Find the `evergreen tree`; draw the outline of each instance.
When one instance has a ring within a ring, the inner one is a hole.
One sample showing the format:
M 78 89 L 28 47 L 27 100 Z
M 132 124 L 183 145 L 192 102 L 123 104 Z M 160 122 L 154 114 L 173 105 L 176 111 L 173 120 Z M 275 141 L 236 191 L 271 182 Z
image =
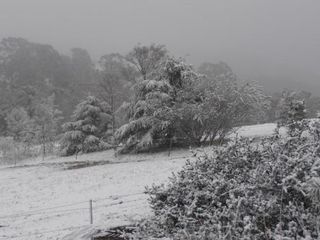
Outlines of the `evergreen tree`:
M 61 150 L 63 155 L 71 155 L 81 153 L 79 152 L 85 153 L 97 151 L 106 149 L 111 146 L 107 143 L 108 137 L 108 130 L 110 126 L 112 118 L 110 113 L 110 109 L 109 105 L 105 102 L 101 102 L 96 98 L 92 96 L 88 96 L 84 101 L 77 105 L 72 117 L 73 121 L 67 123 L 63 125 L 64 134 L 61 140 Z
M 191 78 L 197 75 L 192 71 L 191 67 L 175 59 L 167 59 L 162 65 L 161 70 L 153 80 L 144 80 L 135 84 L 135 100 L 131 103 L 129 115 L 130 119 L 128 123 L 119 128 L 116 134 L 117 139 L 125 143 L 124 151 L 128 151 L 132 150 L 137 151 L 143 151 L 151 148 L 165 145 L 169 143 L 174 134 L 173 115 L 172 108 L 176 100 L 177 93 L 186 85 L 191 82 Z

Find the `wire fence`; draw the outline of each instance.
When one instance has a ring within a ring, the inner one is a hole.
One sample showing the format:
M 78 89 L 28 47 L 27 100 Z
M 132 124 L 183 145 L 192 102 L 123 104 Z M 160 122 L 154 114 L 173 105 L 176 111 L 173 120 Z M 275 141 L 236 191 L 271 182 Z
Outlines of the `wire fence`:
M 51 214 L 56 214 L 60 217 L 70 214 L 83 211 L 90 211 L 91 219 L 94 210 L 128 203 L 133 202 L 141 201 L 141 199 L 123 200 L 118 200 L 120 199 L 133 196 L 142 195 L 145 193 L 143 192 L 138 192 L 136 193 L 127 194 L 119 195 L 111 195 L 107 197 L 94 199 L 93 200 L 73 202 L 71 203 L 33 210 L 27 211 L 23 211 L 12 214 L 6 215 L 0 215 L 0 224 L 1 226 L 1 221 L 18 219 L 19 218 L 25 218 L 34 216 L 39 215 L 44 215 L 48 217 L 55 217 Z M 87 225 L 71 227 L 49 230 L 39 231 L 31 233 L 19 235 L 0 235 L 0 239 L 16 239 L 23 238 L 40 235 L 48 233 L 52 233 L 66 231 L 70 231 L 83 228 L 89 226 Z M 188 138 L 158 138 L 155 140 L 167 140 L 174 141 L 185 140 Z M 168 160 L 181 159 L 187 157 L 177 156 L 179 157 L 172 157 Z M 113 202 L 104 204 L 102 203 L 107 200 L 111 201 Z M 82 208 L 81 205 L 87 204 L 90 203 L 90 204 Z M 171 148 L 171 144 L 170 146 L 169 152 L 168 156 L 170 156 Z M 92 208 L 92 203 L 98 203 Z M 141 159 L 138 161 L 149 160 L 147 159 Z M 121 147 L 121 145 L 116 145 L 115 147 Z M 6 225 L 1 227 L 7 227 Z M 29 220 L 23 219 L 27 221 Z
M 48 217 L 54 217 L 50 214 L 57 214 L 61 217 L 69 214 L 84 211 L 88 211 L 88 219 L 91 218 L 90 221 L 91 225 L 93 223 L 92 218 L 94 215 L 94 210 L 104 208 L 106 208 L 118 205 L 125 204 L 133 202 L 141 201 L 142 199 L 123 200 L 123 198 L 142 195 L 145 193 L 143 192 L 137 192 L 135 193 L 119 195 L 111 195 L 107 197 L 94 199 L 94 200 L 83 201 L 75 202 L 67 204 L 54 206 L 35 210 L 25 211 L 13 214 L 0 216 L 0 221 L 7 220 L 11 220 L 39 215 L 44 215 Z M 90 225 L 83 225 L 79 226 L 58 229 L 39 231 L 31 233 L 19 235 L 0 235 L 0 239 L 14 239 L 27 237 L 49 233 L 61 232 L 63 231 L 80 229 L 84 227 L 88 227 Z M 87 204 L 90 203 L 87 207 L 83 207 L 71 208 L 69 207 L 74 207 L 83 204 Z M 111 203 L 107 203 L 103 204 L 105 200 L 112 201 Z M 100 203 L 93 206 L 92 208 L 92 203 Z M 62 209 L 66 207 L 68 209 Z M 8 226 L 2 226 L 3 228 Z
M 70 231 L 77 229 L 79 229 L 89 226 L 87 225 L 83 225 L 81 226 L 77 226 L 73 227 L 63 228 L 51 230 L 44 231 L 31 233 L 19 235 L 4 236 L 0 236 L 0 239 L 12 239 L 28 237 L 39 235 L 45 234 L 48 233 L 55 233 L 69 230 Z

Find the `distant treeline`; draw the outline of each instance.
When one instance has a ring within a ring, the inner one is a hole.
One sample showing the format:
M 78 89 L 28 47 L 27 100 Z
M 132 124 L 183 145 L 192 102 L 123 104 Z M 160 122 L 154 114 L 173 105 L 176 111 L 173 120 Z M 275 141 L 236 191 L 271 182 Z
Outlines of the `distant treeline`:
M 35 141 L 45 147 L 45 143 L 58 139 L 59 134 L 66 133 L 63 124 L 81 118 L 76 106 L 90 96 L 108 104 L 107 111 L 103 103 L 96 103 L 94 98 L 85 100 L 97 105 L 110 116 L 107 129 L 108 135 L 112 136 L 114 143 L 116 135 L 120 139 L 124 140 L 147 137 L 144 132 L 151 129 L 135 126 L 143 132 L 131 134 L 132 126 L 144 117 L 151 121 L 155 121 L 152 117 L 160 111 L 160 107 L 166 106 L 171 111 L 180 112 L 181 119 L 176 115 L 172 115 L 176 122 L 181 120 L 181 124 L 186 126 L 196 119 L 202 124 L 207 120 L 202 113 L 206 112 L 213 118 L 218 117 L 212 111 L 218 112 L 231 111 L 229 115 L 241 110 L 241 114 L 233 116 L 237 121 L 233 120 L 231 125 L 251 124 L 277 121 L 283 100 L 286 96 L 291 94 L 290 91 L 276 93 L 268 97 L 245 84 L 240 87 L 235 75 L 226 63 L 204 63 L 197 69 L 190 67 L 181 59 L 174 59 L 164 45 L 153 44 L 146 46 L 138 44 L 125 55 L 114 53 L 103 54 L 98 63 L 94 63 L 86 49 L 72 48 L 70 56 L 62 54 L 49 45 L 36 43 L 20 38 L 5 38 L 0 43 L 0 136 L 11 137 L 16 141 Z M 308 117 L 315 117 L 320 107 L 320 98 L 311 96 L 308 92 L 301 91 L 295 94 L 296 98 L 303 100 L 306 106 Z M 249 117 L 241 116 L 252 107 L 252 102 L 260 100 L 262 95 L 264 99 L 259 112 Z M 166 135 L 154 132 L 153 143 L 159 137 L 173 140 L 172 131 Z M 203 134 L 211 135 L 205 129 L 201 129 L 201 134 L 195 134 L 199 142 Z M 190 135 L 189 129 L 181 130 L 186 132 L 182 136 L 195 137 Z M 166 124 L 172 120 L 162 120 L 162 124 Z M 238 108 L 229 108 L 231 103 Z M 195 114 L 189 119 L 185 118 L 191 114 Z M 250 99 L 251 94 L 258 99 Z M 67 124 L 70 130 L 74 125 Z M 161 101 L 158 107 L 155 101 Z M 240 98 L 246 105 L 241 105 Z M 160 98 L 169 98 L 170 102 L 166 100 Z M 243 100 L 243 95 L 249 98 Z M 208 128 L 214 130 L 213 125 Z M 233 99 L 237 95 L 239 99 Z M 199 127 L 195 125 L 189 128 Z M 221 123 L 217 121 L 216 126 Z

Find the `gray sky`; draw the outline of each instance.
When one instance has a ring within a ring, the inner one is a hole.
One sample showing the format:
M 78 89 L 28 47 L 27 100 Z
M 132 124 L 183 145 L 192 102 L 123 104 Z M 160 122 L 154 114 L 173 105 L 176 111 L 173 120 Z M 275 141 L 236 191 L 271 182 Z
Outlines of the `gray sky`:
M 106 53 L 116 52 L 125 53 L 139 42 L 143 44 L 158 43 L 165 44 L 171 52 L 178 56 L 186 57 L 190 63 L 198 64 L 204 61 L 216 62 L 221 60 L 227 62 L 241 78 L 260 81 L 268 89 L 282 89 L 285 85 L 289 88 L 303 88 L 320 93 L 320 0 L 183 0 L 0 0 L 0 38 L 11 36 L 22 37 L 32 41 L 51 44 L 57 49 L 66 54 L 71 47 L 79 47 L 87 49 L 95 59 Z

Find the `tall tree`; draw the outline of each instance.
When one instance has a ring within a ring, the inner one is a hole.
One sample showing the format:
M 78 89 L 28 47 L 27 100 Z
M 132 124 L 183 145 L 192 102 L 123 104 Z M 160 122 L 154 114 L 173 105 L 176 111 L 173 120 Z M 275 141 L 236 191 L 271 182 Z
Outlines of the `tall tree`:
M 56 107 L 54 103 L 54 94 L 45 100 L 43 100 L 37 104 L 35 108 L 34 119 L 35 124 L 36 128 L 35 131 L 35 135 L 38 141 L 42 147 L 42 152 L 43 160 L 46 155 L 48 146 L 48 144 L 52 146 L 56 137 L 58 130 L 58 124 L 62 118 L 61 113 Z
M 73 78 L 74 84 L 73 89 L 76 90 L 76 93 L 79 98 L 82 99 L 89 94 L 94 94 L 95 90 L 95 86 L 97 83 L 97 78 L 96 74 L 95 67 L 89 54 L 85 49 L 78 48 L 74 48 L 72 49 L 71 50 L 71 58 L 73 75 L 74 79 Z
M 100 73 L 100 78 L 98 86 L 98 92 L 100 97 L 109 104 L 111 108 L 112 120 L 112 131 L 114 136 L 115 130 L 120 126 L 117 124 L 116 115 L 117 110 L 124 102 L 128 102 L 131 98 L 133 94 L 131 89 L 132 85 L 135 81 L 135 76 L 137 76 L 137 72 L 133 68 L 123 56 L 119 54 L 109 54 L 102 56 L 99 62 L 101 70 Z
M 127 59 L 133 64 L 140 73 L 145 81 L 151 73 L 157 69 L 159 65 L 167 55 L 168 51 L 164 45 L 160 45 L 152 44 L 149 46 L 144 46 L 140 44 L 138 44 L 138 45 L 134 47 L 132 51 L 127 55 Z

